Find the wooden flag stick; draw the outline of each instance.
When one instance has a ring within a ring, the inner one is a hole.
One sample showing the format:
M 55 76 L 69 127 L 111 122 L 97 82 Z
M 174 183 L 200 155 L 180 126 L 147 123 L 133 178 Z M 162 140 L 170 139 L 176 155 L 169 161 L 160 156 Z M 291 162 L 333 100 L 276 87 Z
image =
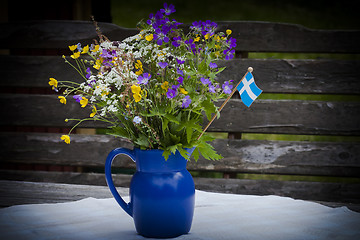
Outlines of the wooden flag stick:
M 249 67 L 246 73 L 234 88 L 232 92 L 231 92 L 227 98 L 219 108 L 218 111 L 219 114 L 223 108 L 226 104 L 231 98 L 236 91 L 239 84 L 240 84 L 247 74 L 249 71 L 250 73 L 254 70 L 253 69 L 252 67 Z M 197 140 L 199 140 L 201 138 L 208 128 L 212 123 L 215 119 L 217 115 L 218 114 L 214 114 L 214 115 L 210 121 L 206 126 L 203 131 L 200 135 Z

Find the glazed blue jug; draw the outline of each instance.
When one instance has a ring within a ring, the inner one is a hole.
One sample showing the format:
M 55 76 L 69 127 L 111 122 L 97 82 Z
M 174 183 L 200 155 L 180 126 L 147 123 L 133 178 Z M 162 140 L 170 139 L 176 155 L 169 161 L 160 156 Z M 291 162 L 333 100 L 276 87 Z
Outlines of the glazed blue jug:
M 186 169 L 187 160 L 181 156 L 179 152 L 169 156 L 168 160 L 164 159 L 162 150 L 141 150 L 136 148 L 132 150 L 124 148 L 117 148 L 110 152 L 106 160 L 105 168 L 105 172 L 107 183 L 114 197 L 123 210 L 133 217 L 136 230 L 139 234 L 146 237 L 161 238 L 167 238 L 176 237 L 189 232 L 191 227 L 193 217 L 195 200 L 195 188 L 192 176 Z M 130 202 L 126 203 L 119 194 L 114 185 L 111 174 L 111 166 L 114 158 L 120 154 L 124 154 L 130 157 L 136 164 L 136 171 L 132 178 L 130 186 Z

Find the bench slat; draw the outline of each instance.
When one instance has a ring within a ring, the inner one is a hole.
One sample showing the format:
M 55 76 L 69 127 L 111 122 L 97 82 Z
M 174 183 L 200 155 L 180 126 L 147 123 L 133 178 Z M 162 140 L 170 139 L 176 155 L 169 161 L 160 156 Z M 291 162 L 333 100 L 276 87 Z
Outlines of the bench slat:
M 215 148 L 224 158 L 220 161 L 209 161 L 200 158 L 198 162 L 190 161 L 187 169 L 197 171 L 239 172 L 252 173 L 315 175 L 360 177 L 360 143 L 347 143 L 333 142 L 329 143 L 315 142 L 262 141 L 258 140 L 238 140 L 217 139 L 212 144 Z M 2 163 L 25 163 L 62 165 L 103 167 L 107 154 L 116 147 L 123 147 L 132 148 L 131 144 L 111 136 L 99 135 L 72 135 L 72 141 L 69 146 L 60 140 L 60 134 L 20 133 L 0 133 L 3 140 L 6 136 L 6 141 L 1 142 L 0 149 L 0 159 Z M 114 167 L 129 168 L 135 168 L 135 164 L 126 156 L 118 156 L 114 162 Z
M 251 66 L 255 69 L 253 73 L 260 88 L 266 93 L 308 93 L 315 94 L 319 93 L 326 94 L 360 94 L 360 61 L 313 60 L 289 60 L 267 59 L 236 59 L 219 63 L 220 66 L 225 66 L 228 68 L 218 76 L 220 82 L 232 79 L 237 83 L 245 73 L 248 67 Z M 79 74 L 59 56 L 0 56 L 0 72 L 2 79 L 0 86 L 5 87 L 48 87 L 48 81 L 49 77 L 53 77 L 59 80 L 73 80 L 79 82 L 83 81 Z
M 256 100 L 249 109 L 239 99 L 231 99 L 221 112 L 221 117 L 213 122 L 209 129 L 210 131 L 227 132 L 268 133 L 311 134 L 348 135 L 360 135 L 360 102 L 337 102 L 315 101 L 285 100 Z M 33 126 L 66 127 L 73 126 L 76 122 L 70 121 L 66 123 L 65 118 L 83 118 L 88 117 L 91 112 L 91 108 L 83 109 L 73 99 L 69 99 L 66 105 L 61 104 L 56 95 L 1 94 L 0 97 L 0 105 L 2 106 L 3 116 L 0 120 L 0 126 Z M 82 127 L 106 127 L 105 123 L 97 121 L 86 121 L 79 126 Z
M 360 31 L 352 30 L 315 30 L 306 28 L 300 25 L 281 23 L 240 21 L 238 22 L 218 22 L 219 30 L 224 31 L 229 28 L 234 32 L 232 36 L 237 39 L 236 51 L 253 52 L 317 52 L 346 53 L 360 53 L 360 46 L 356 43 L 360 42 Z M 9 23 L 2 23 L 0 26 L 0 46 L 3 48 L 53 48 L 57 49 L 61 48 L 66 49 L 69 45 L 78 43 L 87 44 L 92 43 L 97 36 L 92 22 L 80 21 L 29 21 L 31 22 Z M 104 34 L 111 40 L 121 40 L 138 32 L 136 29 L 126 29 L 110 23 L 99 23 L 99 26 Z

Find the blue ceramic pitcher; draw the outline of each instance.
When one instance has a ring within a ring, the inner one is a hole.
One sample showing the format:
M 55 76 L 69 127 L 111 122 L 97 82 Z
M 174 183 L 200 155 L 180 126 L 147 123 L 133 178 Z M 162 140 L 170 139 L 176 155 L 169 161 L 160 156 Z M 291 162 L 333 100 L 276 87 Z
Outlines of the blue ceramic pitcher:
M 133 217 L 136 230 L 139 234 L 146 237 L 163 238 L 175 237 L 189 232 L 190 230 L 194 211 L 195 193 L 194 183 L 191 175 L 186 168 L 187 160 L 181 156 L 179 152 L 169 156 L 168 160 L 164 159 L 162 150 L 141 150 L 136 148 L 132 150 L 124 148 L 116 148 L 107 156 L 105 167 L 105 172 L 107 183 L 114 197 L 123 210 Z M 130 186 L 130 202 L 126 203 L 119 194 L 114 185 L 111 174 L 111 165 L 115 157 L 120 154 L 124 154 L 130 157 L 136 164 L 136 171 L 132 178 Z

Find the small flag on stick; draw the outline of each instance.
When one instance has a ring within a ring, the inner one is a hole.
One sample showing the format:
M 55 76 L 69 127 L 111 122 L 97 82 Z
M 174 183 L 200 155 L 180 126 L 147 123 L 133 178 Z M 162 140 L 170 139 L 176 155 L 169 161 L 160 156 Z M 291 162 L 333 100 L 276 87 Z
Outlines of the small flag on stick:
M 220 112 L 228 101 L 229 101 L 233 94 L 238 90 L 240 94 L 240 96 L 244 104 L 248 107 L 252 104 L 257 97 L 262 93 L 262 89 L 258 88 L 254 81 L 254 78 L 252 74 L 253 68 L 249 67 L 247 72 L 233 90 L 229 95 L 228 97 L 220 107 L 219 107 L 218 111 L 220 114 Z M 203 131 L 200 135 L 197 140 L 199 140 L 211 124 L 215 119 L 217 115 L 218 114 L 214 114 L 214 115 L 210 121 L 206 126 Z
M 245 76 L 242 81 L 238 84 L 237 89 L 239 92 L 243 103 L 248 107 L 250 107 L 250 106 L 254 101 L 262 92 L 262 91 L 255 83 L 254 78 L 251 72 L 249 71 Z

